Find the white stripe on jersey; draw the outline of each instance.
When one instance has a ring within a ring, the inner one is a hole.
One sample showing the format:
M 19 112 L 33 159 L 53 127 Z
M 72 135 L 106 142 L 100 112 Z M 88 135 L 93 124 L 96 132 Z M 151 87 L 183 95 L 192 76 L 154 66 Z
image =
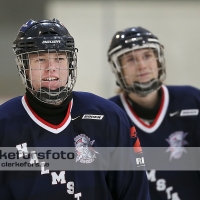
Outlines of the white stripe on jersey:
M 41 118 L 35 113 L 33 112 L 27 103 L 25 99 L 25 96 L 23 96 L 21 100 L 22 102 L 22 104 L 28 114 L 33 121 L 43 128 L 52 133 L 57 134 L 61 132 L 68 126 L 71 121 L 71 111 L 73 103 L 73 98 L 71 101 L 69 105 L 69 106 L 65 119 L 58 125 L 54 125 L 47 122 Z
M 124 107 L 125 110 L 130 118 L 134 123 L 134 124 L 142 130 L 147 133 L 153 133 L 161 124 L 166 114 L 169 103 L 169 94 L 168 90 L 166 86 L 162 85 L 162 89 L 164 98 L 163 97 L 163 102 L 161 102 L 162 107 L 160 108 L 158 113 L 155 119 L 151 125 L 148 125 L 141 120 L 134 112 L 129 106 L 124 96 L 125 95 L 121 93 L 120 96 L 120 98 Z

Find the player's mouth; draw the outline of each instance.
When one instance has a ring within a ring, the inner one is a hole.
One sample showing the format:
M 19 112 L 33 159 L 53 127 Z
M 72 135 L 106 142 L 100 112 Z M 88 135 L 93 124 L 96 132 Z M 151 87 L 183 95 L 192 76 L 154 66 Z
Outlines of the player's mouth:
M 145 73 L 141 73 L 137 75 L 137 78 L 139 82 L 146 82 L 150 80 L 151 78 L 151 73 L 147 72 L 143 72 Z
M 48 88 L 52 90 L 54 90 L 60 87 L 61 82 L 59 78 L 57 77 L 46 77 L 42 79 L 42 84 L 41 82 L 42 87 L 44 87 Z
M 60 79 L 56 77 L 47 77 L 49 78 L 44 78 L 41 80 L 47 82 L 52 81 L 58 81 Z
M 147 73 L 141 73 L 136 76 L 138 77 L 144 77 L 150 74 L 151 73 L 145 72 Z

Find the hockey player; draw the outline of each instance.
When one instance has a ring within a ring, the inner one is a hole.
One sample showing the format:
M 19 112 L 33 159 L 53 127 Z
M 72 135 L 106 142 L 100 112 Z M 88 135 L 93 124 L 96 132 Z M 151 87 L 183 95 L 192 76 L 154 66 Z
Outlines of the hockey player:
M 25 96 L 13 98 L 0 106 L 0 140 L 1 154 L 1 159 L 13 159 L 15 155 L 7 152 L 3 153 L 5 147 L 15 148 L 19 159 L 25 158 L 30 155 L 30 148 L 37 147 L 54 147 L 58 148 L 65 147 L 70 147 L 74 149 L 75 154 L 74 163 L 80 164 L 85 170 L 65 170 L 67 166 L 66 164 L 62 166 L 62 171 L 56 168 L 51 171 L 51 166 L 44 165 L 48 160 L 41 162 L 40 159 L 46 155 L 45 159 L 49 158 L 53 151 L 48 149 L 45 154 L 38 154 L 31 152 L 30 164 L 40 164 L 42 170 L 30 170 L 12 169 L 13 165 L 20 166 L 12 162 L 11 168 L 7 167 L 9 163 L 1 163 L 0 180 L 0 200 L 26 200 L 30 199 L 39 200 L 64 200 L 68 199 L 85 200 L 109 200 L 113 199 L 130 200 L 148 200 L 149 198 L 147 177 L 144 170 L 138 171 L 131 170 L 123 171 L 123 167 L 118 170 L 109 169 L 116 147 L 140 147 L 137 136 L 135 134 L 133 125 L 126 116 L 125 112 L 115 104 L 109 101 L 90 93 L 78 92 L 72 91 L 76 81 L 77 63 L 77 49 L 75 48 L 74 39 L 62 23 L 56 19 L 52 20 L 42 20 L 38 21 L 30 20 L 21 27 L 17 36 L 13 44 L 13 49 L 16 55 L 16 61 L 19 73 L 26 88 Z M 102 162 L 101 153 L 96 149 L 98 147 L 108 147 L 107 162 Z M 102 170 L 87 170 L 87 166 L 89 167 L 98 162 L 107 167 L 103 167 Z M 73 159 L 73 152 L 70 152 L 70 159 Z M 120 154 L 116 158 L 121 159 Z
M 166 152 L 163 156 L 169 160 L 168 167 L 183 158 L 187 152 L 186 147 L 200 147 L 200 131 L 199 127 L 200 91 L 192 86 L 167 86 L 163 84 L 166 76 L 164 52 L 164 48 L 157 37 L 149 31 L 141 27 L 132 27 L 116 32 L 113 37 L 108 52 L 108 59 L 116 78 L 116 82 L 119 87 L 116 96 L 109 98 L 123 109 L 124 109 L 129 117 L 136 126 L 139 139 L 143 148 L 144 156 L 148 154 L 145 147 L 166 147 Z M 178 171 L 174 170 L 170 171 L 150 169 L 148 167 L 148 163 L 146 163 L 147 172 L 149 183 L 151 199 L 156 200 L 178 200 L 199 199 L 200 191 L 200 173 L 195 171 Z M 151 157 L 156 163 L 156 158 Z

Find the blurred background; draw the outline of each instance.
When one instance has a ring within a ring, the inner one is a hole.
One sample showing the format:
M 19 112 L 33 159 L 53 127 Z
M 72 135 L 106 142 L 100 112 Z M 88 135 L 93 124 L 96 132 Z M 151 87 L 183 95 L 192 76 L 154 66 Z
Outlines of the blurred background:
M 1 64 L 0 69 L 0 104 L 13 97 L 23 95 L 25 90 L 17 71 L 14 54 L 12 50 L 12 43 L 17 35 L 18 31 L 22 24 L 31 19 L 36 20 L 57 18 L 63 23 L 75 39 L 75 46 L 79 49 L 78 56 L 78 75 L 76 84 L 74 90 L 93 92 L 105 98 L 110 97 L 115 94 L 116 85 L 114 76 L 107 61 L 107 51 L 112 37 L 116 31 L 133 26 L 140 26 L 149 30 L 158 37 L 165 48 L 165 54 L 167 70 L 167 78 L 165 83 L 171 85 L 191 85 L 200 88 L 200 66 L 199 62 L 200 54 L 200 1 L 190 0 L 176 0 L 172 1 L 166 0 L 106 0 L 35 0 L 19 0 L 15 1 L 11 0 L 1 0 L 0 15 L 0 60 Z

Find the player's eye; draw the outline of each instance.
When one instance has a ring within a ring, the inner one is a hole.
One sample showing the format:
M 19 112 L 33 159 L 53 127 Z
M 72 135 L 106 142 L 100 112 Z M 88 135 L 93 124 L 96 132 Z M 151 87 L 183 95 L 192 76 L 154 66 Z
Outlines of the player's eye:
M 133 56 L 129 56 L 126 58 L 126 62 L 129 63 L 135 63 L 136 61 L 135 57 Z
M 45 58 L 39 57 L 34 57 L 36 58 L 32 58 L 31 61 L 36 62 L 45 62 L 47 60 Z
M 151 53 L 152 52 L 148 52 L 144 54 L 143 57 L 144 60 L 148 60 L 153 58 L 154 56 L 153 52 Z
M 45 62 L 47 60 L 44 58 L 38 58 L 38 61 L 41 62 Z
M 67 59 L 66 56 L 59 56 L 58 59 L 59 61 L 63 61 Z

